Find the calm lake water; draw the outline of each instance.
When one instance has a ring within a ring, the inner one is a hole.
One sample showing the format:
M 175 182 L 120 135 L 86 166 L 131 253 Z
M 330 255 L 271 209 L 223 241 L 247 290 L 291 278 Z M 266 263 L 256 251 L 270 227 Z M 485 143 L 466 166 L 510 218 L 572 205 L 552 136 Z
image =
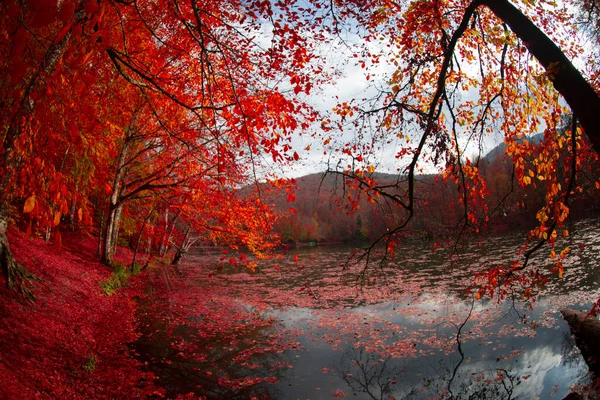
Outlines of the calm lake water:
M 230 342 L 209 345 L 196 334 L 176 331 L 199 348 L 210 348 L 210 357 L 196 356 L 194 361 L 184 360 L 168 349 L 169 334 L 142 337 L 135 348 L 158 376 L 171 397 L 190 392 L 210 398 L 330 399 L 420 399 L 443 398 L 468 399 L 563 399 L 571 390 L 571 386 L 589 384 L 588 369 L 558 311 L 565 306 L 587 310 L 600 295 L 600 220 L 586 220 L 570 226 L 571 235 L 556 245 L 557 254 L 566 246 L 570 247 L 563 278 L 550 273 L 550 249 L 541 249 L 530 264 L 549 274 L 548 284 L 542 288 L 533 304 L 522 301 L 519 288 L 515 288 L 514 297 L 502 302 L 487 298 L 476 301 L 464 291 L 473 283 L 474 274 L 493 266 L 510 265 L 524 243 L 524 237 L 517 233 L 470 244 L 457 252 L 452 251 L 453 243 L 436 244 L 413 241 L 400 244 L 393 259 L 381 264 L 375 258 L 365 271 L 365 262 L 347 263 L 354 250 L 346 247 L 321 247 L 290 250 L 284 258 L 258 262 L 256 274 L 242 267 L 223 266 L 223 255 L 195 254 L 181 268 L 181 274 L 196 287 L 220 291 L 250 313 L 272 321 L 261 333 L 262 337 L 227 336 Z M 268 348 L 239 363 L 239 355 L 253 343 L 279 336 L 286 338 L 287 346 Z M 245 378 L 271 376 L 268 381 L 227 387 L 222 378 L 228 374 Z M 147 322 L 154 332 L 162 329 L 147 316 Z M 221 376 L 221 381 L 205 374 L 205 370 Z M 211 299 L 221 309 L 224 304 Z

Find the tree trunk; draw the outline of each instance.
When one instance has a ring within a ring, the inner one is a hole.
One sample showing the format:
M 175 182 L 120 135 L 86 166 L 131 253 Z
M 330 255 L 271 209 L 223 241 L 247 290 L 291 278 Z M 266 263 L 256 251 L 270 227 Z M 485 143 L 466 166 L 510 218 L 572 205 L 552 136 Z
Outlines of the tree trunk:
M 553 82 L 554 87 L 565 99 L 576 117 L 580 122 L 597 153 L 600 151 L 600 125 L 597 120 L 600 115 L 600 98 L 596 92 L 559 48 L 527 17 L 507 0 L 482 0 L 481 3 L 487 7 L 500 19 L 505 22 L 546 70 L 550 74 L 554 77 Z
M 143 233 L 145 229 L 147 224 L 155 210 L 155 207 L 150 210 L 150 211 L 144 220 L 144 221 L 140 229 L 137 239 L 131 264 L 131 270 L 133 271 L 135 268 L 135 264 L 140 245 L 143 235 Z
M 9 214 L 8 207 L 11 200 L 8 185 L 11 173 L 16 165 L 13 159 L 13 153 L 15 142 L 22 134 L 21 125 L 24 119 L 33 113 L 35 105 L 32 95 L 44 87 L 46 77 L 53 72 L 58 62 L 64 53 L 71 35 L 70 30 L 59 42 L 49 46 L 38 70 L 31 74 L 23 86 L 23 93 L 18 107 L 12 116 L 8 116 L 9 110 L 0 110 L 8 117 L 6 132 L 2 142 L 3 151 L 0 159 L 4 167 L 3 173 L 0 177 L 0 266 L 7 281 L 7 287 L 12 288 L 15 283 L 21 284 L 22 280 L 30 277 L 26 269 L 15 260 L 10 249 L 7 234 Z M 22 293 L 24 288 L 20 285 Z
M 2 269 L 2 272 L 6 279 L 8 288 L 12 289 L 15 284 L 22 284 L 22 280 L 29 277 L 27 270 L 15 260 L 10 249 L 7 235 L 8 219 L 8 213 L 4 204 L 0 205 L 0 265 Z
M 108 266 L 112 265 L 117 246 L 121 213 L 123 205 L 120 198 L 124 179 L 126 174 L 126 166 L 127 156 L 131 142 L 131 135 L 136 114 L 133 115 L 125 137 L 124 143 L 119 156 L 116 167 L 116 171 L 112 186 L 107 218 L 105 228 L 103 232 L 103 243 L 101 255 L 101 262 Z
M 175 254 L 173 259 L 171 263 L 171 265 L 178 266 L 181 261 L 184 257 L 190 248 L 193 241 L 190 241 L 190 228 L 188 227 L 181 245 Z
M 122 205 L 118 203 L 118 205 L 110 207 L 103 234 L 103 238 L 101 258 L 102 263 L 109 266 L 112 264 L 116 250 Z
M 160 258 L 161 257 L 165 257 L 168 251 L 170 246 L 169 245 L 175 226 L 176 222 L 180 216 L 181 210 L 178 210 L 177 214 L 174 217 L 170 223 L 161 242 L 159 253 Z
M 103 246 L 103 240 L 104 236 L 103 235 L 105 227 L 105 219 L 103 214 L 101 214 L 100 221 L 100 228 L 98 234 L 98 241 L 96 257 L 101 258 Z

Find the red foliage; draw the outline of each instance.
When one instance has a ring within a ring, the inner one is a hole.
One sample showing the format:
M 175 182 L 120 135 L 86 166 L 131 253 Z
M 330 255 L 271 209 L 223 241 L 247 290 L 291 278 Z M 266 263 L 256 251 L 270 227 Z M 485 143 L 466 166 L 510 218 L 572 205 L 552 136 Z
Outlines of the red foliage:
M 129 354 L 126 343 L 136 340 L 135 302 L 131 298 L 141 291 L 141 285 L 134 277 L 131 285 L 110 296 L 103 294 L 99 284 L 110 276 L 110 270 L 96 262 L 94 240 L 64 233 L 62 250 L 38 240 L 24 240 L 21 234 L 13 233 L 10 238 L 16 258 L 41 280 L 30 283 L 37 298 L 34 305 L 22 302 L 14 291 L 6 290 L 4 282 L 0 282 L 0 375 L 3 383 L 0 389 L 0 398 L 22 399 L 35 398 L 135 398 L 161 392 L 153 383 L 152 374 L 140 370 L 140 363 Z

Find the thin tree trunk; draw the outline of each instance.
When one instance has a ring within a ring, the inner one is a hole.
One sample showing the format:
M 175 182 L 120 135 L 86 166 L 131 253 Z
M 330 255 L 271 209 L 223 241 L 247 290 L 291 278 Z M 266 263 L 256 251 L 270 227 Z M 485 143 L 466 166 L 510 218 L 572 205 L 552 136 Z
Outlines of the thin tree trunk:
M 178 210 L 177 214 L 174 217 L 170 223 L 169 227 L 165 233 L 165 235 L 161 241 L 161 245 L 160 249 L 159 254 L 160 257 L 164 257 L 167 253 L 169 250 L 169 243 L 170 243 L 175 226 L 176 222 L 181 214 L 181 210 Z
M 116 251 L 116 241 L 118 238 L 118 232 L 119 228 L 122 205 L 120 204 L 115 207 L 110 207 L 103 234 L 103 238 L 101 258 L 102 263 L 109 266 L 112 265 Z
M 135 268 L 135 264 L 140 245 L 145 228 L 156 208 L 152 208 L 145 218 L 138 235 L 134 251 L 133 258 L 131 264 L 131 270 L 133 271 Z
M 71 202 L 71 207 L 70 211 L 69 220 L 71 227 L 71 229 L 73 229 L 75 221 L 76 221 L 77 207 L 77 203 L 75 197 L 74 197 Z M 78 179 L 75 185 L 75 193 L 77 193 L 79 188 L 79 179 Z
M 117 163 L 115 175 L 112 186 L 107 218 L 106 225 L 103 233 L 104 241 L 101 254 L 101 262 L 106 265 L 111 265 L 113 261 L 116 251 L 116 247 L 118 239 L 120 219 L 123 205 L 119 197 L 122 191 L 123 181 L 126 174 L 126 168 L 127 156 L 131 142 L 131 136 L 135 120 L 136 114 L 134 113 L 127 131 L 123 146 L 120 153 Z
M 119 205 L 115 211 L 115 215 L 114 220 L 112 226 L 111 237 L 112 249 L 111 256 L 112 260 L 116 254 L 116 251 L 118 243 L 120 226 L 120 221 L 122 213 L 123 206 Z
M 100 228 L 98 234 L 98 240 L 97 251 L 96 256 L 100 258 L 103 252 L 103 240 L 104 236 L 103 235 L 105 227 L 105 218 L 103 213 L 100 218 Z
M 173 259 L 171 263 L 171 265 L 177 266 L 185 255 L 189 249 L 188 243 L 189 241 L 190 231 L 190 227 L 188 227 L 184 236 L 184 238 L 181 245 L 175 254 Z

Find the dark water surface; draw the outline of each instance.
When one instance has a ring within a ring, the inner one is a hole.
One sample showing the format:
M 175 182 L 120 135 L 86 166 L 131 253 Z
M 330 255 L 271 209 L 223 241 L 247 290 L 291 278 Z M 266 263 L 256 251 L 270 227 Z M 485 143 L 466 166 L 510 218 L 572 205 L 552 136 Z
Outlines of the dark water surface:
M 557 245 L 556 252 L 569 247 L 563 279 L 550 274 L 550 249 L 542 249 L 531 264 L 549 273 L 549 280 L 533 304 L 521 301 L 521 291 L 515 288 L 514 297 L 499 303 L 494 299 L 474 300 L 463 290 L 472 283 L 474 274 L 493 266 L 509 264 L 516 256 L 525 239 L 517 234 L 487 239 L 484 243 L 474 243 L 453 255 L 449 244 L 409 242 L 400 245 L 393 260 L 383 264 L 373 263 L 364 275 L 364 263 L 345 265 L 353 249 L 324 247 L 291 250 L 289 256 L 279 260 L 257 261 L 257 273 L 253 274 L 242 268 L 226 268 L 210 281 L 245 307 L 276 321 L 261 333 L 271 335 L 281 332 L 294 336 L 298 344 L 284 351 L 267 351 L 237 368 L 233 356 L 214 357 L 214 362 L 196 364 L 197 369 L 218 369 L 234 375 L 250 365 L 244 376 L 274 376 L 270 381 L 238 388 L 224 388 L 201 373 L 197 375 L 186 373 L 182 364 L 166 367 L 148 356 L 150 346 L 168 359 L 170 353 L 159 341 L 150 345 L 147 339 L 141 338 L 137 349 L 169 390 L 170 398 L 190 391 L 211 398 L 332 399 L 419 399 L 442 398 L 469 399 L 561 399 L 571 391 L 571 386 L 589 384 L 588 369 L 558 311 L 565 306 L 587 310 L 600 295 L 600 240 L 598 220 L 586 220 L 571 227 L 572 234 Z M 182 273 L 206 275 L 222 264 L 221 256 L 196 254 L 182 268 Z M 236 347 L 222 343 L 210 349 Z

